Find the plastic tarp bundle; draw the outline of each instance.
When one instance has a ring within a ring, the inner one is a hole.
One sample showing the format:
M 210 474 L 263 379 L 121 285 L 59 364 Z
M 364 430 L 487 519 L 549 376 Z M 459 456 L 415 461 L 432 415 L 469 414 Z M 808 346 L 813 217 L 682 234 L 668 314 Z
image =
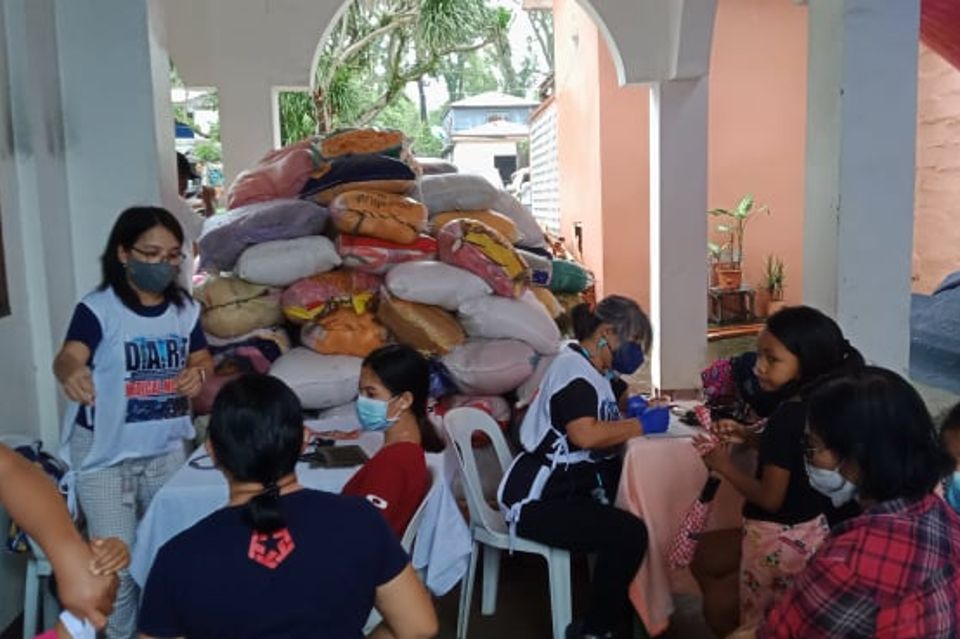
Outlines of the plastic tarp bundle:
M 282 296 L 282 304 L 283 314 L 292 322 L 299 324 L 313 320 L 341 307 L 349 307 L 360 313 L 366 310 L 372 303 L 382 281 L 379 276 L 358 271 L 341 269 L 300 280 L 285 290 Z
M 350 355 L 358 357 L 366 357 L 369 353 L 385 344 L 387 337 L 386 331 L 377 321 L 371 313 L 357 313 L 351 308 L 340 308 L 323 317 L 316 322 L 304 325 L 301 330 L 301 341 L 303 345 L 318 353 L 333 355 Z
M 385 274 L 399 264 L 434 259 L 437 253 L 437 242 L 433 237 L 422 235 L 415 242 L 408 244 L 399 244 L 373 238 L 343 234 L 337 238 L 336 249 L 342 260 L 344 267 L 375 274 Z
M 204 331 L 221 338 L 237 337 L 260 328 L 271 327 L 283 321 L 280 306 L 280 290 L 243 281 L 237 278 L 213 277 L 208 280 L 195 291 L 195 296 L 203 308 L 201 319 Z
M 425 352 L 442 355 L 447 353 L 466 340 L 463 329 L 452 314 L 439 307 L 420 304 L 382 295 L 378 311 L 378 319 L 396 336 L 397 340 Z
M 557 325 L 529 290 L 520 300 L 494 296 L 470 300 L 461 305 L 459 313 L 461 323 L 469 336 L 491 339 L 512 339 L 522 341 L 528 344 L 541 354 L 556 354 L 561 337 Z
M 467 395 L 500 395 L 513 391 L 532 375 L 538 358 L 533 348 L 524 342 L 507 339 L 495 340 L 471 339 L 442 358 L 443 363 L 451 375 L 458 388 Z

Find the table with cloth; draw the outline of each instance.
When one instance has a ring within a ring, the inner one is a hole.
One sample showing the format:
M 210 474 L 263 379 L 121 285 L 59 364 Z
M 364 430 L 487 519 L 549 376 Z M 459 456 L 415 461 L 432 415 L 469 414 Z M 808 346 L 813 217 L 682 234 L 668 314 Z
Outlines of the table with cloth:
M 708 477 L 708 472 L 691 442 L 692 435 L 703 430 L 689 427 L 679 422 L 677 416 L 673 416 L 667 433 L 636 438 L 629 441 L 626 447 L 617 501 L 618 506 L 635 514 L 644 520 L 649 534 L 648 552 L 630 588 L 630 599 L 649 634 L 654 636 L 666 630 L 673 610 L 673 593 L 700 593 L 688 569 L 672 569 L 669 565 L 667 555 L 671 542 L 678 531 L 684 515 L 698 497 Z M 712 503 L 706 530 L 740 527 L 743 497 L 727 482 L 723 481 Z M 738 464 L 750 465 L 749 453 L 743 451 L 735 455 Z
M 447 593 L 465 575 L 472 547 L 470 532 L 459 510 L 451 489 L 451 484 L 457 465 L 449 446 L 444 452 L 426 454 L 427 465 L 434 479 L 427 497 L 428 502 L 412 552 L 412 564 L 423 575 L 427 587 L 438 596 Z M 188 462 L 158 491 L 139 525 L 132 553 L 130 572 L 135 581 L 142 587 L 145 583 L 156 554 L 165 542 L 228 503 L 228 484 L 220 471 L 204 467 L 195 468 Z M 338 493 L 359 468 L 311 468 L 308 463 L 299 462 L 295 470 L 303 487 Z M 371 458 L 382 444 L 382 433 L 363 432 L 358 438 L 338 441 L 338 445 L 360 445 Z M 308 428 L 318 432 L 342 428 L 348 424 L 335 421 L 307 421 Z M 191 460 L 204 456 L 206 451 L 201 447 L 190 456 Z M 204 466 L 211 462 L 206 458 Z

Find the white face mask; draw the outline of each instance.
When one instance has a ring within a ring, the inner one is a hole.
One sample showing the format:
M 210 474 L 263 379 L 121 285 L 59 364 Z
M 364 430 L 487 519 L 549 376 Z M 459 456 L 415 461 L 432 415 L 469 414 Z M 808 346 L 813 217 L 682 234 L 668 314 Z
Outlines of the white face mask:
M 818 492 L 830 498 L 834 507 L 838 507 L 854 499 L 857 493 L 857 488 L 836 469 L 827 469 L 814 466 L 805 461 L 805 465 L 811 487 Z

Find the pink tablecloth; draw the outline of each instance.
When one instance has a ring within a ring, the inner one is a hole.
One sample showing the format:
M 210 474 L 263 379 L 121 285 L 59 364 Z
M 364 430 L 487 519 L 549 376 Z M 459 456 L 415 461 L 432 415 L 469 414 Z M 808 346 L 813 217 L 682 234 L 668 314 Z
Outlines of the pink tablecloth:
M 641 517 L 648 528 L 650 543 L 648 554 L 630 588 L 630 598 L 648 633 L 653 636 L 666 630 L 673 607 L 672 592 L 697 592 L 697 587 L 688 569 L 673 570 L 668 565 L 667 552 L 684 514 L 699 494 L 707 478 L 707 472 L 689 438 L 641 438 L 630 440 L 625 454 L 617 505 Z M 737 527 L 741 524 L 742 497 L 725 481 L 716 495 L 707 525 L 708 530 Z

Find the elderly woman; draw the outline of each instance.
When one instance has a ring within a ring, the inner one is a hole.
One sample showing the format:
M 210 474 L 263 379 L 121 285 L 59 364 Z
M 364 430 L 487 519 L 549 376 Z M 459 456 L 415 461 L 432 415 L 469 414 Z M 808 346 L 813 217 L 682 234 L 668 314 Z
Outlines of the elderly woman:
M 916 390 L 894 372 L 868 366 L 861 373 L 829 380 L 812 394 L 809 402 L 807 456 L 812 486 L 824 494 L 842 499 L 844 494 L 857 494 L 865 513 L 837 527 L 779 603 L 770 612 L 756 636 L 765 638 L 865 637 L 945 639 L 960 634 L 960 520 L 944 501 L 931 493 L 939 481 L 953 466 L 939 446 L 933 422 Z

